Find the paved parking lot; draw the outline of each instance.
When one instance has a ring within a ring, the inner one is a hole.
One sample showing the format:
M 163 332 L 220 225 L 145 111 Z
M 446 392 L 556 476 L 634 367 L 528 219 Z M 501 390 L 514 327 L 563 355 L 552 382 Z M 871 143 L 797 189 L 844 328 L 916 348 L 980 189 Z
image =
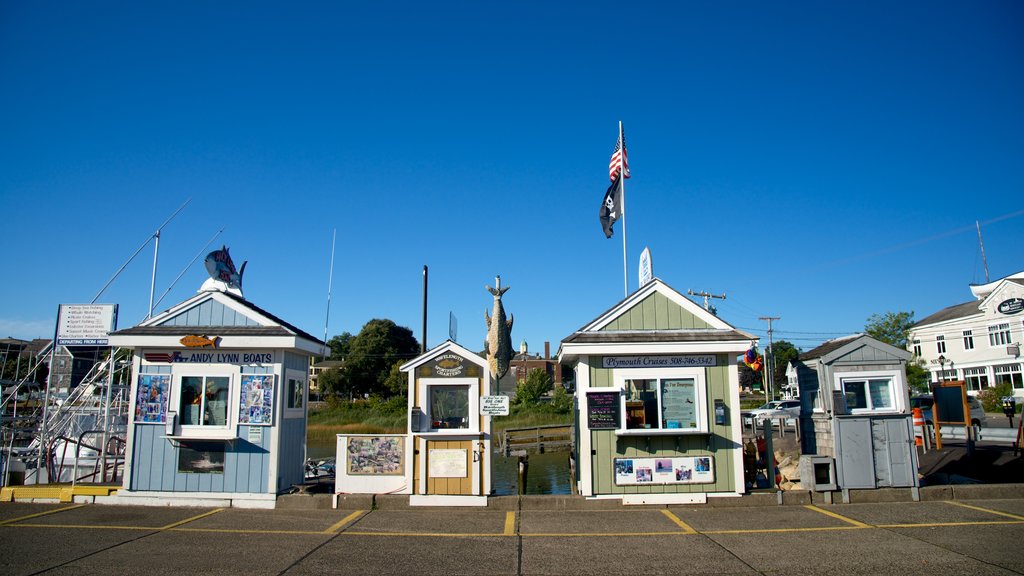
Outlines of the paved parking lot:
M 573 511 L 458 509 L 363 510 L 251 510 L 0 503 L 0 573 L 7 574 L 288 574 L 628 574 L 632 576 L 652 574 L 1023 574 L 1024 566 L 1024 500 L 975 500 L 902 503 L 748 507 L 738 508 L 680 507 Z

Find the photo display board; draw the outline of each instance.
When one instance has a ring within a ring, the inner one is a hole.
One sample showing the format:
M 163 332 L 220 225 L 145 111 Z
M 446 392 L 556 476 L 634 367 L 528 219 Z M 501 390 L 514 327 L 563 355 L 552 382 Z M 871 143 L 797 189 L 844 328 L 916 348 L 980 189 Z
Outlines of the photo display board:
M 614 458 L 614 470 L 615 484 L 620 486 L 627 485 L 645 485 L 696 484 L 713 483 L 715 479 L 714 472 L 714 456 L 697 456 L 695 457 L 648 458 Z
M 348 438 L 347 455 L 347 472 L 351 475 L 404 475 L 404 436 L 380 436 L 378 437 L 352 437 Z
M 138 378 L 138 384 L 136 393 L 135 416 L 135 423 L 165 423 L 166 417 L 168 397 L 170 386 L 170 375 L 149 375 L 141 374 Z
M 253 426 L 258 425 L 271 425 L 273 415 L 274 385 L 274 375 L 242 375 L 241 380 L 238 424 Z
M 617 390 L 608 392 L 587 392 L 587 420 L 589 429 L 617 429 L 621 427 L 621 406 L 620 399 L 621 395 Z

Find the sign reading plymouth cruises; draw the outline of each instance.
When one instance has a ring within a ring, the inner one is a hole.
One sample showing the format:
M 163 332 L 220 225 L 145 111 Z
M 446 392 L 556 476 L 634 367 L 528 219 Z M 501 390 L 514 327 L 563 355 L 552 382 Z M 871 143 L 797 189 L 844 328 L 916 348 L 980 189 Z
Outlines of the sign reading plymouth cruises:
M 712 367 L 717 366 L 717 356 L 713 354 L 696 355 L 692 354 L 669 356 L 618 356 L 602 358 L 602 368 L 668 368 L 691 367 Z

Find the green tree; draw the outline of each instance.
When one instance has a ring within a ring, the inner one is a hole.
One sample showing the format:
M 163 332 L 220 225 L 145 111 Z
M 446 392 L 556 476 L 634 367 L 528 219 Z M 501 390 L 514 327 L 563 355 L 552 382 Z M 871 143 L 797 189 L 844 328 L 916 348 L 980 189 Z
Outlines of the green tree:
M 907 349 L 907 341 L 909 332 L 914 323 L 914 312 L 901 312 L 887 312 L 881 315 L 873 314 L 868 318 L 864 329 L 866 334 L 878 340 L 902 349 Z
M 908 386 L 913 393 L 928 393 L 931 374 L 925 366 L 924 361 L 918 358 L 914 358 L 906 364 L 906 373 Z
M 798 348 L 791 343 L 785 340 L 779 340 L 771 344 L 772 380 L 774 385 L 773 390 L 777 392 L 787 383 L 786 370 L 790 361 L 798 359 L 800 352 Z
M 339 400 L 348 400 L 352 392 L 346 386 L 340 369 L 336 368 L 331 368 L 324 371 L 317 376 L 317 385 L 320 395 L 326 397 L 328 402 L 333 403 Z
M 410 329 L 398 326 L 392 320 L 382 319 L 373 319 L 366 323 L 358 334 L 350 340 L 342 374 L 346 387 L 355 395 L 361 396 L 367 394 L 388 397 L 393 392 L 389 388 L 389 382 L 396 364 L 400 364 L 416 356 L 419 352 L 419 345 Z
M 526 379 L 517 386 L 514 402 L 521 405 L 532 404 L 536 404 L 552 387 L 552 378 L 547 372 L 538 368 L 529 371 Z
M 328 359 L 335 360 L 344 360 L 350 349 L 352 340 L 355 338 L 350 332 L 343 332 L 342 334 L 332 337 L 327 343 L 331 351 Z

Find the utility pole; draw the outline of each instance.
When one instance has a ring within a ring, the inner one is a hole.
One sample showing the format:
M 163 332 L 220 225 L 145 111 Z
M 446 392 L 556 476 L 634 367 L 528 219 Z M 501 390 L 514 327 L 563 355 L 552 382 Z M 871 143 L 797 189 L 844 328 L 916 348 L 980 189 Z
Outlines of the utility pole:
M 772 322 L 776 320 L 780 320 L 780 317 L 759 317 L 759 320 L 768 321 L 768 328 L 767 332 L 769 340 L 769 344 L 766 357 L 766 371 L 767 385 L 766 390 L 768 393 L 768 400 L 774 400 L 774 384 L 773 380 L 774 376 L 774 360 L 772 348 L 773 341 L 772 337 L 773 333 Z
M 704 304 L 703 305 L 704 309 L 717 316 L 717 309 L 711 306 L 710 305 L 710 299 L 715 298 L 725 300 L 726 298 L 726 294 L 717 295 L 709 293 L 705 291 L 695 292 L 692 289 L 687 291 L 689 295 L 703 297 Z

